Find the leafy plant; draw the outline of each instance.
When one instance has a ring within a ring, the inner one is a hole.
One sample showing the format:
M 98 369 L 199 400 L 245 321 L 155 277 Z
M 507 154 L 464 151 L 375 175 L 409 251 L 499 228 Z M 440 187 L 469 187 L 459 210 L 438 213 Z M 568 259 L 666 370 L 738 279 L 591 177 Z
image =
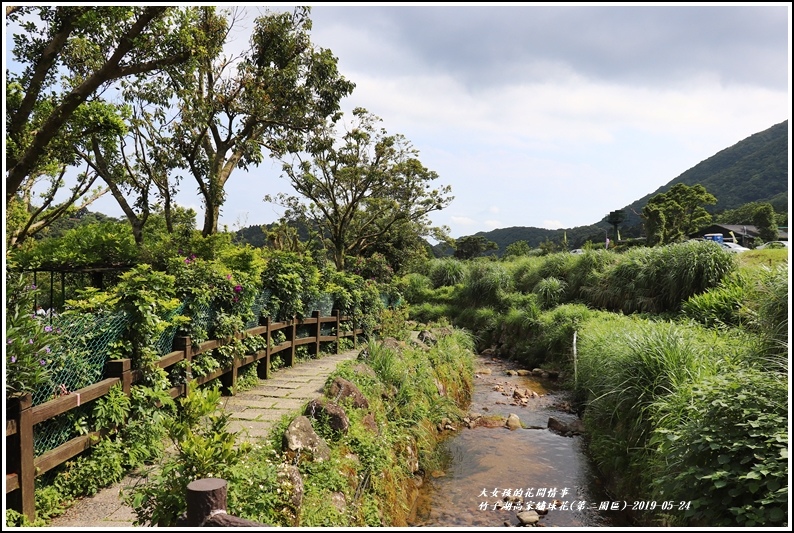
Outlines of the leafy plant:
M 217 387 L 200 389 L 191 381 L 187 395 L 178 401 L 179 409 L 175 418 L 169 427 L 169 434 L 177 454 L 167 458 L 150 476 L 150 481 L 141 487 L 136 487 L 123 495 L 125 501 L 132 506 L 136 514 L 136 525 L 149 524 L 167 527 L 176 525 L 178 519 L 186 510 L 185 496 L 188 484 L 193 480 L 208 477 L 226 478 L 230 471 L 250 450 L 250 444 L 242 443 L 237 447 L 236 434 L 228 431 L 229 414 L 224 412 L 219 404 L 221 393 Z
M 6 397 L 19 394 L 36 392 L 41 386 L 48 383 L 47 358 L 51 351 L 48 342 L 52 336 L 54 330 L 35 314 L 34 304 L 37 287 L 28 284 L 24 274 L 12 273 L 9 267 L 6 271 L 6 368 L 5 380 Z
M 662 498 L 672 500 L 692 500 L 691 508 L 685 512 L 684 519 L 672 517 L 675 521 L 694 525 L 783 527 L 788 521 L 788 396 L 786 379 L 775 373 L 744 368 L 733 374 L 708 377 L 693 386 L 688 404 L 678 424 L 658 429 L 655 441 L 660 456 L 665 458 L 665 463 L 654 483 Z

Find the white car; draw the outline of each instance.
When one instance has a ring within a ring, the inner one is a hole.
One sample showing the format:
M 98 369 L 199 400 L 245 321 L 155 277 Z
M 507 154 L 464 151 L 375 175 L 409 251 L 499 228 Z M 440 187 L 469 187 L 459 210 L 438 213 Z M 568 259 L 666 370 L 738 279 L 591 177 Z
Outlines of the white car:
M 734 253 L 738 253 L 750 250 L 749 249 L 734 243 L 724 242 L 719 244 L 728 251 Z
M 788 241 L 769 241 L 756 248 L 759 249 L 780 249 L 789 247 Z

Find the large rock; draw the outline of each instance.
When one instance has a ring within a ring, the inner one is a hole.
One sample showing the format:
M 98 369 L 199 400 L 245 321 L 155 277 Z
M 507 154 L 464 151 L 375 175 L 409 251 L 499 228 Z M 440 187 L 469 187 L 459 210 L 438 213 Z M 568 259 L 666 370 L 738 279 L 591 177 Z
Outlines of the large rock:
M 406 344 L 392 337 L 385 337 L 381 342 L 381 346 L 387 349 L 398 352 L 402 350 Z
M 284 451 L 291 462 L 297 456 L 307 454 L 315 461 L 326 461 L 330 459 L 331 455 L 330 449 L 323 439 L 314 431 L 310 419 L 304 416 L 298 416 L 289 425 L 282 438 Z
M 328 424 L 332 430 L 346 434 L 350 425 L 349 420 L 344 409 L 339 405 L 322 397 L 311 401 L 307 405 L 304 411 L 304 415 Z
M 341 377 L 336 377 L 329 386 L 328 391 L 328 395 L 333 399 L 338 402 L 348 398 L 351 398 L 351 403 L 354 408 L 369 408 L 369 403 L 367 399 L 354 383 Z
M 504 425 L 509 429 L 513 430 L 522 428 L 522 424 L 519 417 L 515 413 L 510 413 Z
M 421 330 L 418 335 L 418 339 L 426 345 L 431 346 L 437 344 L 437 339 L 431 331 L 427 330 Z
M 521 524 L 527 526 L 536 524 L 540 519 L 538 513 L 534 510 L 529 510 L 517 514 L 517 517 Z
M 304 486 L 301 474 L 297 466 L 289 464 L 282 464 L 277 476 L 281 485 L 290 495 L 290 502 L 296 511 L 300 509 L 302 502 L 304 491 Z
M 570 422 L 565 422 L 550 416 L 548 420 L 548 429 L 565 436 L 569 436 L 578 435 L 584 433 L 584 425 L 580 419 L 576 419 Z
M 378 424 L 373 414 L 369 413 L 364 416 L 361 422 L 364 427 L 373 434 L 377 435 L 380 433 Z

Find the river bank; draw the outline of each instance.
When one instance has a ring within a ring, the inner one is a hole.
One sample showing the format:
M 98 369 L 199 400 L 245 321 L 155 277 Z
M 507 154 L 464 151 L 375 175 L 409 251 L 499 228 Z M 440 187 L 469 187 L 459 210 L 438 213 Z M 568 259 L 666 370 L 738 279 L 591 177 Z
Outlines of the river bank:
M 564 435 L 548 429 L 549 417 L 574 427 L 578 418 L 569 408 L 568 395 L 557 380 L 536 376 L 508 361 L 481 356 L 476 359 L 475 386 L 468 418 L 469 425 L 452 430 L 441 444 L 441 452 L 445 458 L 443 469 L 427 474 L 413 513 L 412 525 L 440 527 L 489 527 L 522 525 L 529 515 L 520 515 L 534 509 L 538 514 L 537 525 L 552 527 L 597 527 L 627 525 L 625 516 L 618 510 L 611 510 L 612 504 L 599 486 L 598 479 L 587 458 L 584 437 L 579 434 Z M 520 419 L 520 427 L 512 430 L 507 427 L 508 418 Z M 608 510 L 598 509 L 606 504 Z

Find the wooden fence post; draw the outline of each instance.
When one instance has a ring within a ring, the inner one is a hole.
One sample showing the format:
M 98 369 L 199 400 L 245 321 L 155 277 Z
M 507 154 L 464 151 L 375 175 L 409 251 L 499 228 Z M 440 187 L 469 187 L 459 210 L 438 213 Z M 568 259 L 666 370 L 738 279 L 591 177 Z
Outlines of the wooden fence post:
M 120 378 L 123 391 L 125 395 L 129 396 L 131 391 L 132 378 L 131 363 L 131 359 L 122 359 L 118 360 L 111 360 L 106 363 L 106 368 L 105 373 L 108 378 Z
M 266 316 L 264 322 L 264 326 L 267 328 L 264 334 L 266 342 L 266 357 L 257 363 L 257 375 L 259 379 L 268 379 L 270 368 L 270 363 L 272 346 L 271 333 L 270 326 L 271 328 L 271 316 Z
M 321 332 L 320 311 L 314 310 L 311 316 L 316 319 L 315 338 L 316 340 L 314 348 L 314 357 L 319 359 L 321 351 L 321 346 L 320 340 Z
M 184 351 L 184 360 L 186 361 L 185 372 L 185 380 L 183 396 L 187 396 L 189 387 L 187 386 L 193 379 L 191 370 L 192 348 L 191 338 L 188 336 L 177 336 L 174 340 L 173 345 L 174 351 Z
M 332 313 L 336 320 L 335 324 L 336 338 L 336 352 L 338 355 L 341 351 L 341 344 L 340 342 L 342 338 L 341 335 L 340 310 L 335 309 Z
M 291 342 L 288 359 L 285 363 L 285 366 L 290 367 L 294 366 L 296 348 L 295 343 L 297 332 L 296 333 L 298 320 L 293 314 L 292 321 L 292 327 L 287 330 L 289 333 L 289 339 Z
M 28 393 L 21 396 L 9 398 L 6 409 L 6 433 L 12 435 L 6 438 L 6 448 L 7 468 L 11 468 L 13 472 L 6 472 L 7 482 L 9 474 L 15 474 L 18 488 L 5 497 L 9 508 L 16 510 L 22 514 L 32 523 L 35 519 L 35 462 L 33 436 L 32 411 L 32 395 Z

